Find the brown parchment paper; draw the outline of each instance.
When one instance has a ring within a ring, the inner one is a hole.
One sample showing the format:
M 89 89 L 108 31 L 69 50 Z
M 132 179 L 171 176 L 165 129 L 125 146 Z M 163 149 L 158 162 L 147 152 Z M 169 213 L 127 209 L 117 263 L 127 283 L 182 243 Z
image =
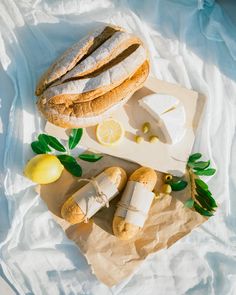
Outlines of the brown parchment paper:
M 109 286 L 117 284 L 132 274 L 143 260 L 150 254 L 169 247 L 196 227 L 203 223 L 206 219 L 196 212 L 184 207 L 182 202 L 188 198 L 189 194 L 188 189 L 184 191 L 176 193 L 171 196 L 167 194 L 162 200 L 154 200 L 144 227 L 137 236 L 133 240 L 125 241 L 121 241 L 112 234 L 112 220 L 116 205 L 120 198 L 120 195 L 111 201 L 110 207 L 101 209 L 93 218 L 89 223 L 71 225 L 62 219 L 60 213 L 60 209 L 65 200 L 82 185 L 77 182 L 77 178 L 72 176 L 65 169 L 60 179 L 52 184 L 42 185 L 38 188 L 41 197 L 45 202 L 56 220 L 64 230 L 67 236 L 77 244 L 91 266 L 93 272 L 100 281 Z M 97 175 L 107 167 L 114 166 L 119 166 L 125 169 L 129 176 L 139 165 L 112 156 L 104 155 L 102 159 L 95 163 L 91 163 L 80 161 L 80 163 L 83 168 L 83 177 L 89 177 Z M 155 189 L 157 192 L 162 184 L 163 174 L 157 171 L 158 181 Z

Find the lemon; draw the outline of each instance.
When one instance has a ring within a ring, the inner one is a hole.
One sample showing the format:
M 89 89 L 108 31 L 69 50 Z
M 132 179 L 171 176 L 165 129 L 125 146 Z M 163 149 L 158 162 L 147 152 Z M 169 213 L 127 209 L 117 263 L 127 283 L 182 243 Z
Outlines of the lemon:
M 40 184 L 46 184 L 51 183 L 55 181 L 60 177 L 62 172 L 64 168 L 63 166 L 57 157 L 53 155 L 43 154 L 39 154 L 41 155 L 37 155 L 31 159 L 29 161 L 26 165 L 24 171 L 25 176 L 34 182 Z
M 107 119 L 97 125 L 96 131 L 96 135 L 98 142 L 102 144 L 107 146 L 111 146 L 116 144 L 120 142 L 123 139 L 125 131 L 121 123 L 118 121 L 114 119 Z

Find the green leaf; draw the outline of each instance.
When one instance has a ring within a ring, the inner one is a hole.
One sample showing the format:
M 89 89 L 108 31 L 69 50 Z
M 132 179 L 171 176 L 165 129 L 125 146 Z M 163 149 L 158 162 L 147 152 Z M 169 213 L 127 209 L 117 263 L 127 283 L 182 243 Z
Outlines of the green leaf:
M 196 190 L 198 194 L 199 195 L 204 198 L 205 198 L 206 202 L 208 202 L 212 208 L 216 208 L 218 207 L 216 202 L 212 196 L 211 192 L 207 190 L 207 191 L 200 189 L 202 188 L 197 188 Z
M 192 162 L 188 163 L 188 166 L 196 170 L 203 170 L 207 168 L 207 166 L 208 168 L 210 164 L 210 160 L 206 162 L 204 161 L 193 162 L 192 164 Z
M 204 216 L 209 217 L 213 216 L 213 213 L 210 212 L 204 209 L 195 202 L 194 203 L 194 209 L 199 213 Z
M 47 153 L 47 149 L 45 147 L 42 143 L 38 141 L 35 141 L 31 143 L 31 147 L 34 153 L 39 154 L 45 154 Z
M 204 196 L 212 196 L 212 194 L 209 190 L 205 190 L 200 187 L 197 187 L 196 189 L 198 193 L 202 194 Z
M 43 145 L 45 146 L 45 150 L 47 150 L 47 152 L 51 152 L 51 150 L 48 146 L 48 143 L 46 139 L 45 138 L 44 134 L 40 134 L 38 137 L 38 141 Z
M 82 174 L 82 169 L 81 167 L 73 157 L 68 155 L 58 155 L 57 157 L 68 172 L 69 172 L 73 175 L 77 177 L 80 177 Z
M 207 200 L 207 198 L 205 198 L 200 195 L 195 195 L 195 197 L 201 205 L 202 207 L 211 212 L 213 209 L 212 207 Z
M 195 179 L 195 183 L 197 187 L 199 187 L 204 190 L 208 190 L 208 186 L 203 180 L 199 179 Z
M 66 152 L 66 150 L 64 146 L 63 146 L 59 140 L 52 136 L 46 134 L 42 134 L 40 135 L 47 144 L 54 149 L 61 152 Z
M 89 162 L 95 162 L 99 160 L 103 157 L 102 155 L 94 154 L 82 154 L 78 156 L 80 157 L 79 158 L 82 160 Z
M 209 176 L 214 175 L 216 171 L 217 170 L 213 168 L 209 168 L 209 169 L 204 170 L 200 170 L 193 172 L 197 175 L 198 175 L 202 176 L 200 175 L 204 176 L 202 175 Z
M 72 131 L 69 137 L 69 147 L 70 149 L 74 149 L 77 145 L 79 142 L 81 138 L 83 133 L 83 129 L 81 128 L 77 129 L 72 129 Z
M 191 155 L 190 156 L 188 160 L 188 162 L 194 162 L 202 157 L 202 154 L 200 153 L 195 153 Z
M 173 191 L 178 191 L 182 190 L 186 187 L 188 183 L 186 181 L 182 180 L 174 181 L 172 180 L 167 182 L 171 187 Z
M 193 199 L 189 199 L 184 203 L 184 207 L 191 208 L 192 208 L 194 204 L 194 200 Z
M 210 203 L 212 207 L 213 208 L 217 208 L 218 206 L 215 200 L 212 196 L 208 196 L 207 199 Z

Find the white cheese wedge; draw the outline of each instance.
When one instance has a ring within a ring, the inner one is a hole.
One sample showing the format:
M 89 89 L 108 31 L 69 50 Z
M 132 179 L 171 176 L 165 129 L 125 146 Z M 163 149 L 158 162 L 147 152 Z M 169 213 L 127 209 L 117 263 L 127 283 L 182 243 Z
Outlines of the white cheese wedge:
M 185 134 L 186 130 L 186 128 L 181 124 L 177 124 L 175 120 L 169 120 L 169 118 L 164 118 L 164 120 L 161 120 L 160 125 L 160 127 L 165 137 L 166 141 L 166 143 L 171 144 L 175 144 L 181 141 Z
M 153 94 L 145 97 L 138 101 L 141 106 L 152 115 L 152 116 L 158 123 L 165 138 L 167 144 L 176 144 L 177 142 L 181 141 L 185 134 L 186 130 L 185 126 L 186 120 L 186 116 L 184 107 L 180 101 L 176 97 L 160 94 Z
M 147 111 L 158 121 L 160 120 L 160 116 L 164 113 L 175 107 L 179 104 L 179 100 L 175 97 L 164 94 L 158 94 L 154 94 L 148 95 L 139 100 L 139 105 L 145 109 Z
M 160 116 L 161 120 L 168 123 L 169 124 L 174 123 L 172 124 L 180 125 L 184 125 L 186 122 L 186 118 L 184 106 L 180 103 L 177 107 L 172 109 L 169 111 L 164 113 Z

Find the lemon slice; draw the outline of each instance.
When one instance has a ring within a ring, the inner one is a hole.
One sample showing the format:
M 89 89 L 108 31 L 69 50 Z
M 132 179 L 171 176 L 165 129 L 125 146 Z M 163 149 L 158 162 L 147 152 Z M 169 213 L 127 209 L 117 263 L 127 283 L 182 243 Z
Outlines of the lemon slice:
M 104 145 L 108 146 L 112 146 L 118 144 L 123 139 L 125 131 L 121 123 L 118 121 L 114 119 L 107 119 L 97 125 L 96 131 L 96 135 L 98 142 Z

